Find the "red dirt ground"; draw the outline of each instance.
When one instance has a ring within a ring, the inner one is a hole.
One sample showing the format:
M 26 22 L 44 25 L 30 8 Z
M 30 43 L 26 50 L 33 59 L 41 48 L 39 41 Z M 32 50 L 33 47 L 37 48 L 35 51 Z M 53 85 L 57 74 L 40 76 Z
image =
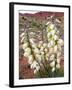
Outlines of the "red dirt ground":
M 25 79 L 34 78 L 34 74 L 32 69 L 30 69 L 30 65 L 28 64 L 27 59 L 28 58 L 24 57 L 23 58 L 19 60 L 19 74 L 20 78 L 19 76 L 20 79 Z

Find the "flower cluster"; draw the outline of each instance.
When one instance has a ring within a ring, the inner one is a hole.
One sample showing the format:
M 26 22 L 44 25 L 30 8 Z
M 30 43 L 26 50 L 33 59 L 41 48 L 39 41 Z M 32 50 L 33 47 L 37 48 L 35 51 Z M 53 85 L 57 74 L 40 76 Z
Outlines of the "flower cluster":
M 60 67 L 60 63 L 62 50 L 62 47 L 64 43 L 62 39 L 60 39 L 59 35 L 59 31 L 57 29 L 54 24 L 49 22 L 48 24 L 47 22 L 47 30 L 46 28 L 47 34 L 48 44 L 49 52 L 48 53 L 50 54 L 49 57 L 50 55 L 49 60 L 51 61 L 50 66 L 52 67 L 52 71 L 55 71 L 55 68 L 59 69 Z
M 20 36 L 21 38 L 21 43 L 23 40 L 24 44 L 22 44 L 22 47 L 24 51 L 24 56 L 27 57 L 28 61 L 29 65 L 30 63 L 30 68 L 33 69 L 34 69 L 34 73 L 36 73 L 40 68 L 40 66 L 38 60 L 38 56 L 40 61 L 39 52 L 39 51 L 35 43 L 34 44 L 34 39 L 32 37 L 30 40 L 27 33 L 24 34 L 23 32 Z
M 50 67 L 52 68 L 51 71 L 54 72 L 56 68 L 59 69 L 60 69 L 60 64 L 62 49 L 62 47 L 64 43 L 62 39 L 60 39 L 59 34 L 59 32 L 53 23 L 48 22 L 46 25 L 47 25 L 46 29 L 47 35 L 47 41 L 49 42 L 44 43 L 46 42 L 40 41 L 36 44 L 37 43 L 35 43 L 33 38 L 29 38 L 27 33 L 24 34 L 23 32 L 21 35 L 21 39 L 22 37 L 21 41 L 24 41 L 24 45 L 23 43 L 22 47 L 24 51 L 24 56 L 28 58 L 28 63 L 30 64 L 30 68 L 34 70 L 34 73 L 38 73 L 36 72 L 39 71 L 42 66 L 45 66 L 43 65 L 46 60 L 48 62 Z

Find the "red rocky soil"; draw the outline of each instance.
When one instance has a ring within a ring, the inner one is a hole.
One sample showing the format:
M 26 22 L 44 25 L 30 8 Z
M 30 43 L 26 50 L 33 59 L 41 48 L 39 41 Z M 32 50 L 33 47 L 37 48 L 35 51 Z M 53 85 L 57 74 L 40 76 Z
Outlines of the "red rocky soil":
M 32 69 L 30 69 L 30 65 L 29 65 L 26 57 L 24 57 L 20 59 L 19 62 L 19 78 L 21 79 L 25 79 L 34 78 L 34 74 Z

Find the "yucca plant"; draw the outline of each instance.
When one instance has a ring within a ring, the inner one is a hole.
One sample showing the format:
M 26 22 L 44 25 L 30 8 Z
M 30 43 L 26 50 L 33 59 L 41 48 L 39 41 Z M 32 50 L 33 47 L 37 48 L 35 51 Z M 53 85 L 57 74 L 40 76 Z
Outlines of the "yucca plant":
M 42 39 L 43 40 L 39 41 L 38 42 L 36 45 L 35 40 L 34 38 L 30 38 L 29 35 L 28 30 L 24 32 L 20 35 L 21 37 L 21 41 L 25 42 L 24 43 L 23 45 L 22 43 L 22 47 L 24 51 L 24 57 L 27 57 L 28 63 L 30 64 L 30 68 L 34 70 L 35 77 L 37 78 L 41 78 L 54 77 L 60 77 L 64 75 L 63 67 L 62 69 L 60 63 L 61 62 L 62 48 L 62 47 L 64 44 L 63 40 L 61 39 L 59 35 L 59 31 L 58 29 L 52 21 L 48 21 L 44 26 L 43 23 L 41 23 L 37 24 L 36 22 L 32 22 L 33 28 L 35 27 L 36 28 L 40 29 L 42 33 Z M 46 33 L 46 38 L 47 36 L 46 41 L 45 43 L 44 40 L 43 35 L 44 37 L 43 29 Z

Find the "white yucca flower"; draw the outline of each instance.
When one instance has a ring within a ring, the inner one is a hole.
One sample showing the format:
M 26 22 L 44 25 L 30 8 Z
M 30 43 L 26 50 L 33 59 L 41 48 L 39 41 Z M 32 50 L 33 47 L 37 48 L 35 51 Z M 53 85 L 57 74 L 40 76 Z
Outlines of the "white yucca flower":
M 42 46 L 41 45 L 40 52 L 43 51 L 44 51 L 44 47 Z
M 50 57 L 50 61 L 51 61 L 55 59 L 55 55 L 53 53 Z
M 56 53 L 58 49 L 58 46 L 56 44 L 54 47 L 54 53 Z
M 58 40 L 60 38 L 56 35 L 53 36 L 54 40 Z
M 51 67 L 54 67 L 55 65 L 55 61 L 52 61 L 50 64 Z
M 55 25 L 54 27 L 54 24 L 50 24 L 49 27 L 50 29 L 54 29 Z
M 32 64 L 34 59 L 33 56 L 34 55 L 29 55 L 28 58 L 28 63 L 31 64 Z
M 48 48 L 52 47 L 51 46 L 50 42 L 49 44 L 48 42 Z
M 44 60 L 45 60 L 44 56 L 45 55 L 41 54 L 41 59 Z
M 48 38 L 50 38 L 51 32 L 48 32 L 47 35 Z
M 64 44 L 63 40 L 61 39 L 59 39 L 58 42 L 59 45 L 63 46 Z
M 61 45 L 58 45 L 58 50 L 61 51 L 62 51 L 62 49 Z
M 50 23 L 51 22 L 47 22 L 46 25 L 49 25 Z
M 49 61 L 49 58 L 48 57 L 44 58 L 48 61 Z
M 60 20 L 56 18 L 55 21 L 55 22 L 60 23 L 62 22 Z
M 23 44 L 22 47 L 23 49 L 27 48 L 29 44 L 27 43 L 29 42 L 27 42 Z
M 39 45 L 40 43 L 42 46 L 43 42 L 44 41 L 39 41 Z
M 34 35 L 35 33 L 34 32 L 30 32 L 30 34 Z
M 38 47 L 41 48 L 42 44 L 43 46 L 43 41 L 39 41 Z
M 31 50 L 28 46 L 26 49 L 25 47 L 25 52 L 28 53 L 29 53 L 31 54 Z
M 43 47 L 46 48 L 47 46 L 46 42 L 45 44 L 44 42 Z
M 46 54 L 44 55 L 48 57 L 49 57 L 49 53 L 48 53 Z
M 50 43 L 51 46 L 54 46 L 55 44 L 54 40 L 51 40 Z
M 57 57 L 58 59 L 61 55 L 61 52 L 57 52 Z
M 21 44 L 23 42 L 25 37 L 24 36 L 21 40 Z
M 39 71 L 40 70 L 40 66 L 36 66 L 35 71 L 34 69 L 34 74 L 36 74 L 38 70 Z
M 35 55 L 37 60 L 40 62 L 41 62 L 42 58 L 41 60 L 41 55 L 37 54 Z
M 59 35 L 59 31 L 57 29 L 56 34 Z
M 53 48 L 49 48 L 49 52 L 50 54 L 54 52 L 54 49 Z
M 35 59 L 31 65 L 31 69 L 35 69 L 38 65 L 39 66 L 37 62 L 36 63 Z
M 46 47 L 44 50 L 45 53 L 48 53 L 48 49 Z
M 40 51 L 41 55 L 45 55 L 44 54 L 43 50 L 41 53 Z
M 38 73 L 37 72 L 36 68 L 34 71 L 34 74 Z
M 32 38 L 28 40 L 31 42 L 29 43 L 34 44 L 34 39 Z
M 52 70 L 53 73 L 55 71 L 55 67 L 53 67 Z
M 60 58 L 56 58 L 58 59 L 56 60 L 58 64 L 60 63 L 61 59 Z
M 35 54 L 40 54 L 40 52 L 38 48 L 35 48 L 34 51 Z
M 20 35 L 21 39 L 25 34 L 26 33 L 21 33 Z
M 53 35 L 55 35 L 56 31 L 55 30 L 51 30 L 50 34 L 51 33 Z
M 60 64 L 57 64 L 56 67 L 58 69 L 60 69 Z
M 37 67 L 36 65 L 36 67 L 37 72 L 40 68 L 39 64 Z
M 45 57 L 48 62 L 49 58 L 49 54 L 47 54 L 49 53 L 45 54 Z
M 35 48 L 33 49 L 37 48 L 36 44 L 34 44 L 36 43 L 32 44 L 32 48 Z
M 27 57 L 32 53 L 25 52 L 24 55 L 26 57 Z

